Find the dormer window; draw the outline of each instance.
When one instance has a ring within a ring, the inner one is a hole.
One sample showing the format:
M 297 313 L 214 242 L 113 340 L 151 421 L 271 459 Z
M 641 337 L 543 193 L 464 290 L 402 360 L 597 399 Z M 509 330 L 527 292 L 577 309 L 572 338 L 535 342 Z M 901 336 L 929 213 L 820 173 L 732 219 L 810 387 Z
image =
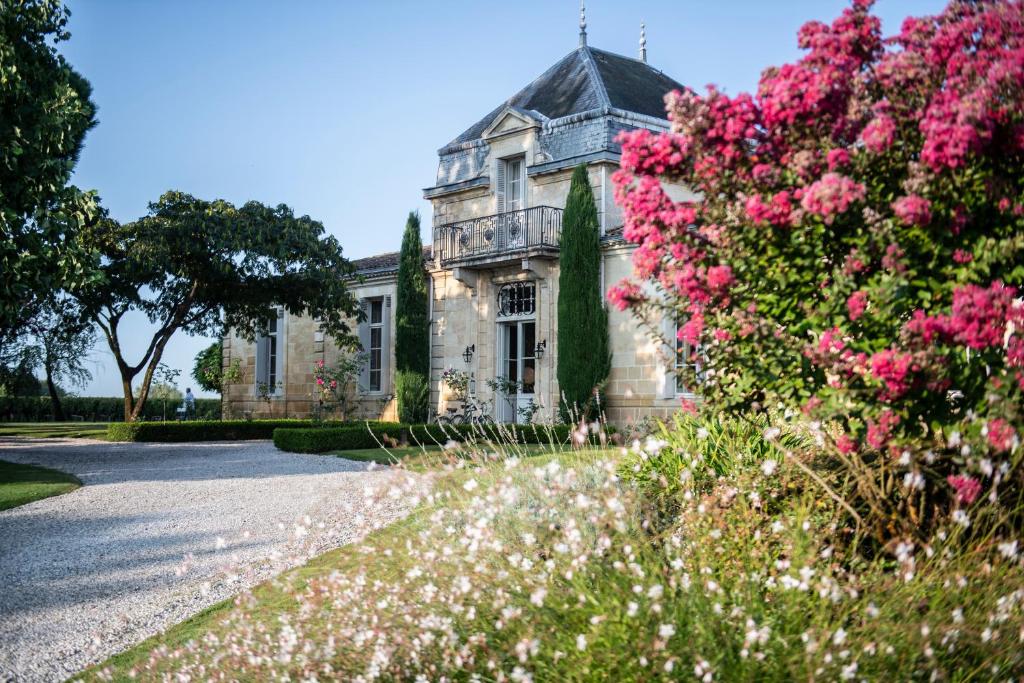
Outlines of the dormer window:
M 521 210 L 526 208 L 525 197 L 526 178 L 525 169 L 525 156 L 519 156 L 497 161 L 496 197 L 496 213 L 502 213 Z

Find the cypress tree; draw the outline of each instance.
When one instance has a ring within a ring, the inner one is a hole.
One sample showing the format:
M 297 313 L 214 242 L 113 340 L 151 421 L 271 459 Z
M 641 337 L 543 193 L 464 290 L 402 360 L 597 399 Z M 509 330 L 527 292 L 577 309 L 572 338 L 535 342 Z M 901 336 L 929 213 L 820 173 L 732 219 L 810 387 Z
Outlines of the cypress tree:
M 410 212 L 403 237 L 397 278 L 395 355 L 396 359 L 396 395 L 398 406 L 399 419 L 404 422 L 426 422 L 429 396 L 429 370 L 430 364 L 427 275 L 423 265 L 422 244 L 420 234 L 420 218 L 418 212 Z
M 563 216 L 561 242 L 558 306 L 557 374 L 561 395 L 560 410 L 563 420 L 568 421 L 577 416 L 595 418 L 597 407 L 593 400 L 594 390 L 601 388 L 610 371 L 610 361 L 607 314 L 600 287 L 600 271 L 601 259 L 598 214 L 586 166 L 581 164 L 574 171 Z

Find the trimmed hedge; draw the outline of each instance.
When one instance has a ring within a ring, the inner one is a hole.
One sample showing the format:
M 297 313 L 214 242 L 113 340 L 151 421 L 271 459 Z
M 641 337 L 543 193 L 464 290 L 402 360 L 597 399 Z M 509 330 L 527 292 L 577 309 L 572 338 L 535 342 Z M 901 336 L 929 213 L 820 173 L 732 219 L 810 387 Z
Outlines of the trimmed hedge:
M 221 421 L 217 420 L 174 422 L 148 422 L 114 423 L 108 426 L 108 439 L 112 441 L 151 442 L 175 442 L 272 439 L 275 430 L 282 428 L 312 428 L 313 424 L 310 420 L 294 419 L 278 419 L 276 420 L 241 420 Z M 316 427 L 315 430 L 328 430 L 332 427 Z M 356 426 L 355 423 L 339 423 L 332 424 Z M 365 430 L 363 423 L 357 424 Z
M 96 422 L 110 421 L 115 422 L 124 421 L 124 399 L 119 397 L 64 397 L 61 403 L 66 416 L 81 416 L 85 421 Z M 36 396 L 34 397 L 0 397 L 0 422 L 46 422 L 52 420 L 52 413 L 49 396 Z M 221 399 L 196 399 L 196 411 L 199 418 L 207 420 L 218 420 L 221 416 Z M 147 401 L 141 417 L 145 420 L 157 420 L 163 417 L 163 402 L 152 398 Z M 175 410 L 181 404 L 168 402 L 167 407 L 168 420 L 175 420 Z
M 461 442 L 471 440 L 505 442 L 514 441 L 519 444 L 556 443 L 568 443 L 571 429 L 570 425 L 489 425 L 485 426 L 465 425 L 442 426 L 435 424 L 408 425 L 381 423 L 374 424 L 358 423 L 335 427 L 294 428 L 284 427 L 274 430 L 273 439 L 276 447 L 284 451 L 300 453 L 323 453 L 332 451 L 376 448 L 384 441 L 384 437 L 409 444 L 443 444 L 452 440 Z

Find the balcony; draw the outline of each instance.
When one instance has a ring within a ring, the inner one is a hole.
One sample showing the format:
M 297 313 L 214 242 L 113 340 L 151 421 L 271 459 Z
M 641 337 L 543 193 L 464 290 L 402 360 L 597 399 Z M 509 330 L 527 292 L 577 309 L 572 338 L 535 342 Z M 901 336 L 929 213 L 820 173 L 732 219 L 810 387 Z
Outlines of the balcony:
M 538 206 L 439 226 L 434 229 L 433 251 L 442 266 L 457 264 L 465 266 L 493 264 L 533 256 L 553 255 L 558 253 L 561 230 L 563 209 L 546 206 Z

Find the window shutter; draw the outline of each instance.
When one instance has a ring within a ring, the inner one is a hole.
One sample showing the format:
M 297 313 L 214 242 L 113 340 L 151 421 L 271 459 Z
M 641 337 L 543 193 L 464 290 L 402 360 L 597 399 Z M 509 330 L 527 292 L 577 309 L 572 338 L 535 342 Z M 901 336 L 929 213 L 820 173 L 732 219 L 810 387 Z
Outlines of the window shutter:
M 675 358 L 675 343 L 677 331 L 675 322 L 671 316 L 667 315 L 662 319 L 661 332 L 662 342 L 659 357 L 659 376 L 657 384 L 658 398 L 665 399 L 672 399 L 676 397 Z
M 392 310 L 391 296 L 385 296 L 383 301 L 382 320 L 381 386 L 382 393 L 389 394 L 392 385 L 391 378 L 391 355 L 393 350 L 393 346 L 391 334 L 391 320 Z
M 520 174 L 520 184 L 521 208 L 524 209 L 529 208 L 528 200 L 527 177 L 526 161 L 524 156 L 519 164 Z
M 261 336 L 257 338 L 256 347 L 256 372 L 254 384 L 262 383 L 267 384 L 269 372 L 269 339 L 265 336 Z
M 361 299 L 359 305 L 364 315 L 364 320 L 359 323 L 358 331 L 361 350 L 364 354 L 368 354 L 370 342 L 369 336 L 369 303 L 367 299 Z M 364 362 L 361 369 L 359 379 L 359 385 L 361 392 L 365 392 L 369 390 L 369 362 L 368 357 L 364 356 Z
M 501 213 L 505 212 L 505 204 L 506 174 L 507 162 L 499 158 L 496 162 L 495 186 L 496 208 L 496 213 Z

